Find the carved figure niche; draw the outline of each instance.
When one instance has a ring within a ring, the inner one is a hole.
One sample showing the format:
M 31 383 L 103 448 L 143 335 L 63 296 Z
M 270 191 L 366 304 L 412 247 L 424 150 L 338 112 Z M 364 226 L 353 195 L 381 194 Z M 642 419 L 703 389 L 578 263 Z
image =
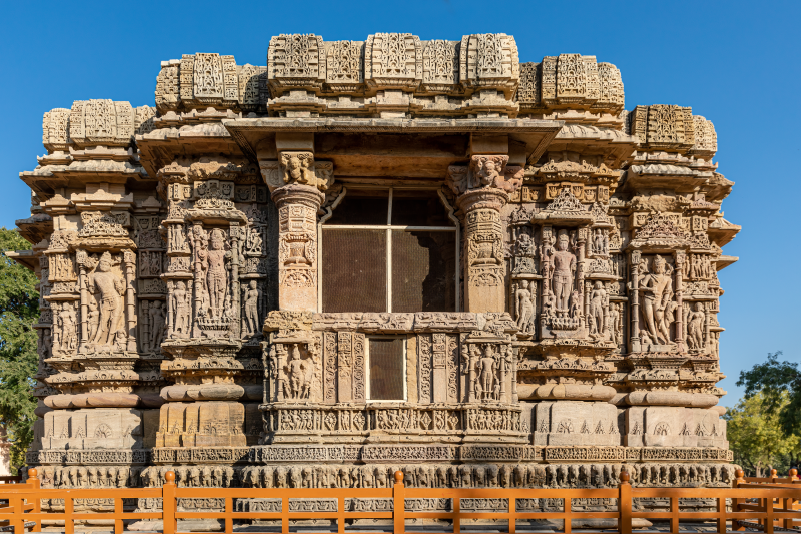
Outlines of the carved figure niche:
M 680 312 L 674 289 L 674 272 L 673 259 L 658 254 L 654 255 L 643 255 L 640 261 L 632 268 L 637 270 L 637 281 L 636 288 L 639 294 L 639 338 L 643 350 L 648 351 L 668 349 L 675 346 L 677 337 L 675 330 L 675 325 Z
M 247 225 L 243 230 L 243 238 L 238 241 L 240 262 L 240 289 L 241 319 L 240 334 L 243 340 L 255 346 L 262 335 L 261 330 L 268 306 L 268 265 L 269 222 L 266 203 L 267 199 L 267 190 L 265 186 L 236 186 L 235 200 L 237 208 L 244 213 L 247 219 Z
M 322 401 L 322 395 L 320 361 L 318 348 L 315 343 L 305 339 L 282 339 L 273 342 L 269 349 L 267 366 L 270 380 L 270 388 L 268 394 L 271 402 L 286 403 L 306 403 Z
M 85 282 L 82 286 L 86 292 L 87 316 L 86 321 L 87 329 L 84 341 L 86 350 L 91 351 L 109 350 L 126 351 L 127 335 L 125 331 L 125 296 L 126 284 L 121 265 L 123 259 L 120 254 L 112 254 L 107 251 L 98 256 L 94 255 L 79 254 L 79 261 L 81 265 L 82 279 L 85 275 Z
M 481 342 L 479 343 L 468 343 L 467 350 L 469 361 L 468 367 L 469 377 L 469 402 L 492 403 L 509 403 L 512 395 L 511 381 L 515 364 L 511 346 L 494 342 Z
M 162 216 L 156 215 L 138 216 L 134 220 L 135 236 L 138 258 L 138 290 L 137 295 L 139 302 L 138 326 L 139 330 L 138 340 L 141 352 L 157 355 L 161 354 L 161 343 L 166 339 L 168 307 L 166 301 L 166 283 L 160 278 L 167 269 L 165 263 L 166 258 L 164 251 L 165 244 L 159 233 L 160 223 Z
M 233 257 L 231 250 L 230 234 L 226 229 L 218 227 L 205 228 L 202 223 L 195 223 L 192 228 L 192 246 L 193 250 L 192 261 L 194 293 L 194 309 L 196 334 L 191 337 L 202 337 L 212 338 L 227 337 L 233 334 L 232 329 L 239 314 L 233 310 L 231 299 L 232 272 L 231 261 Z
M 579 269 L 580 253 L 583 244 L 580 240 L 580 232 L 575 229 L 556 228 L 551 226 L 543 226 L 542 241 L 541 271 L 543 275 L 543 289 L 541 323 L 541 334 L 543 338 L 562 337 L 582 337 L 578 331 L 583 327 L 583 315 L 582 274 Z
M 538 267 L 538 247 L 535 227 L 527 223 L 531 216 L 528 210 L 521 205 L 511 214 L 509 227 L 510 233 L 510 268 L 511 276 L 509 306 L 511 314 L 514 318 L 520 334 L 530 337 L 536 336 L 536 311 L 538 299 L 538 285 L 541 278 Z

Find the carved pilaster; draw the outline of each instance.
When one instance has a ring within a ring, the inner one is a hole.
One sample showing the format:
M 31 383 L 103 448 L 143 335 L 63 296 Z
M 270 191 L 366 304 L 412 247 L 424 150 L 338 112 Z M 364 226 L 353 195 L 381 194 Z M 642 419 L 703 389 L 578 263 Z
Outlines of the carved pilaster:
M 630 352 L 635 353 L 641 352 L 639 332 L 639 319 L 640 315 L 639 311 L 640 307 L 638 286 L 639 288 L 639 275 L 640 271 L 639 266 L 641 259 L 641 252 L 636 250 L 631 252 L 630 257 L 630 270 L 631 280 L 630 284 L 631 326 Z
M 325 196 L 314 187 L 298 184 L 291 184 L 274 190 L 272 197 L 278 207 L 279 221 L 279 257 L 278 306 L 280 311 L 316 311 L 318 279 L 317 264 L 317 211 Z
M 499 211 L 509 198 L 503 190 L 495 188 L 481 188 L 467 191 L 457 198 L 457 204 L 463 216 L 465 252 L 464 278 L 465 282 L 465 311 L 477 313 L 492 312 L 501 312 L 505 309 L 503 229 Z

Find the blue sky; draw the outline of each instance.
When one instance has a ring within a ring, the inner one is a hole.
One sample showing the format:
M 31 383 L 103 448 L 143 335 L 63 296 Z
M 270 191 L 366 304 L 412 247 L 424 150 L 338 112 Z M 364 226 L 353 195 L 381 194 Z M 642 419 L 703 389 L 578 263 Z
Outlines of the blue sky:
M 411 32 L 423 39 L 458 39 L 466 33 L 504 32 L 515 36 L 521 61 L 540 61 L 543 56 L 570 53 L 594 55 L 621 68 L 628 110 L 639 104 L 680 104 L 713 121 L 718 133 L 720 172 L 736 183 L 732 196 L 723 203 L 726 218 L 745 227 L 739 236 L 723 250 L 742 259 L 719 274 L 726 294 L 722 297 L 720 323 L 727 329 L 721 339 L 721 366 L 727 377 L 720 385 L 730 393 L 721 403 L 731 407 L 742 393 L 734 384 L 741 371 L 764 359 L 767 352 L 783 351 L 785 358 L 798 362 L 797 334 L 801 329 L 801 286 L 794 272 L 801 260 L 796 214 L 801 193 L 798 159 L 801 155 L 798 98 L 801 90 L 800 1 L 592 2 L 481 2 L 446 0 L 392 2 L 280 1 L 266 2 L 161 2 L 5 2 L 0 37 L 4 129 L 0 129 L 0 225 L 13 226 L 14 220 L 28 216 L 29 194 L 17 173 L 35 168 L 37 156 L 45 152 L 41 144 L 42 113 L 54 107 L 70 107 L 73 100 L 93 98 L 128 100 L 135 106 L 154 103 L 155 80 L 162 60 L 177 59 L 184 53 L 215 52 L 234 55 L 238 63 L 265 64 L 270 36 L 282 33 L 316 33 L 327 40 L 362 39 L 372 33 L 388 31 Z

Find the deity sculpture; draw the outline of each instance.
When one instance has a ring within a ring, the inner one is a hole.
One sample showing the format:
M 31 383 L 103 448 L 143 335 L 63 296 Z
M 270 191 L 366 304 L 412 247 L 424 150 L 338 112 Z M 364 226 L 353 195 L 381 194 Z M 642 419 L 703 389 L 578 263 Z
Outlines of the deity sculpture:
M 175 288 L 172 293 L 173 325 L 173 332 L 180 337 L 185 337 L 189 334 L 190 310 L 185 282 L 181 280 L 175 283 Z
M 77 321 L 74 309 L 70 302 L 64 302 L 58 317 L 60 332 L 59 346 L 62 351 L 72 351 L 76 349 L 77 343 Z
M 482 400 L 492 400 L 494 392 L 495 378 L 495 373 L 497 368 L 497 364 L 493 355 L 492 348 L 489 344 L 485 346 L 483 355 L 476 364 L 476 376 L 475 391 L 476 397 Z
M 219 229 L 215 228 L 211 233 L 210 242 L 210 250 L 207 251 L 208 263 L 207 284 L 212 314 L 216 317 L 222 316 L 226 296 L 228 289 L 228 276 L 225 264 L 225 260 L 230 258 L 230 253 L 225 250 L 225 241 L 223 232 Z
M 618 345 L 622 344 L 623 339 L 622 326 L 622 320 L 620 308 L 620 304 L 616 303 L 610 304 L 610 318 L 613 340 Z
M 605 290 L 601 281 L 596 281 L 590 296 L 589 311 L 589 317 L 590 335 L 596 338 L 604 336 L 607 326 L 605 322 L 605 310 L 607 306 L 608 298 L 607 291 Z
M 293 344 L 290 350 L 290 356 L 288 361 L 284 368 L 287 378 L 285 393 L 290 399 L 299 399 L 308 398 L 310 391 L 310 371 L 313 372 L 310 362 L 301 359 L 300 351 L 297 344 Z
M 534 316 L 535 310 L 530 291 L 528 288 L 529 284 L 528 280 L 521 280 L 518 288 L 515 292 L 515 308 L 518 328 L 523 332 L 529 332 L 533 324 L 532 320 Z
M 703 304 L 700 302 L 695 302 L 695 311 L 691 312 L 688 317 L 688 334 L 687 339 L 689 349 L 702 349 L 704 345 L 704 330 L 705 314 L 703 311 Z
M 208 235 L 199 224 L 193 227 L 194 241 L 194 252 L 193 269 L 195 272 L 195 280 L 200 282 L 199 292 L 200 306 L 200 310 L 207 310 L 209 301 L 207 275 L 209 266 Z
M 255 228 L 251 228 L 250 233 L 247 240 L 247 250 L 248 254 L 253 255 L 261 255 L 263 242 L 258 230 Z
M 592 244 L 592 250 L 593 254 L 598 255 L 608 255 L 609 246 L 609 242 L 608 235 L 606 235 L 602 229 L 598 228 L 593 235 Z
M 99 325 L 92 341 L 95 345 L 108 345 L 112 340 L 112 336 L 122 327 L 123 315 L 122 296 L 125 289 L 125 285 L 122 279 L 111 271 L 112 259 L 108 252 L 104 252 L 101 257 L 94 273 L 89 275 L 89 288 L 92 293 L 98 293 L 99 313 Z
M 527 232 L 521 231 L 518 235 L 514 247 L 514 273 L 535 273 L 535 268 L 534 259 L 536 247 L 534 241 Z
M 643 261 L 640 266 L 642 273 L 639 283 L 639 291 L 643 294 L 642 305 L 642 311 L 644 319 L 645 335 L 650 339 L 652 344 L 662 344 L 666 345 L 671 343 L 670 328 L 675 320 L 675 312 L 677 305 L 673 300 L 672 277 L 672 267 L 666 264 L 666 260 L 661 255 L 657 255 L 653 260 L 653 273 L 648 272 L 647 262 Z
M 150 346 L 153 350 L 157 350 L 160 345 L 163 341 L 165 324 L 165 316 L 161 301 L 154 301 L 151 305 L 149 312 L 151 329 L 150 332 Z
M 560 231 L 557 243 L 557 251 L 549 251 L 552 254 L 550 267 L 551 285 L 551 290 L 555 297 L 556 311 L 561 312 L 567 312 L 569 308 L 569 302 L 574 284 L 574 275 L 577 265 L 577 257 L 573 252 L 569 251 L 570 241 L 566 231 Z
M 258 332 L 259 316 L 258 304 L 261 292 L 256 281 L 252 279 L 248 284 L 244 297 L 245 327 L 245 335 L 256 335 Z
M 100 321 L 100 314 L 97 303 L 95 301 L 91 301 L 88 306 L 89 310 L 88 315 L 88 339 L 93 340 L 97 332 Z

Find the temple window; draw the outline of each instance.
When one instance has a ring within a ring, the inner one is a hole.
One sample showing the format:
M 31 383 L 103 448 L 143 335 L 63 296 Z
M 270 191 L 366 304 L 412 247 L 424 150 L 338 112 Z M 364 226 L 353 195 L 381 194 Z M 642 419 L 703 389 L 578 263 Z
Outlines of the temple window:
M 369 337 L 368 349 L 367 382 L 368 386 L 367 401 L 405 401 L 407 397 L 406 392 L 405 343 L 405 338 L 397 337 Z
M 323 222 L 321 236 L 321 311 L 329 313 L 370 312 L 383 313 L 447 312 L 456 310 L 457 229 L 436 189 L 408 189 L 392 188 L 376 189 L 348 187 L 346 193 L 335 207 L 330 218 Z

